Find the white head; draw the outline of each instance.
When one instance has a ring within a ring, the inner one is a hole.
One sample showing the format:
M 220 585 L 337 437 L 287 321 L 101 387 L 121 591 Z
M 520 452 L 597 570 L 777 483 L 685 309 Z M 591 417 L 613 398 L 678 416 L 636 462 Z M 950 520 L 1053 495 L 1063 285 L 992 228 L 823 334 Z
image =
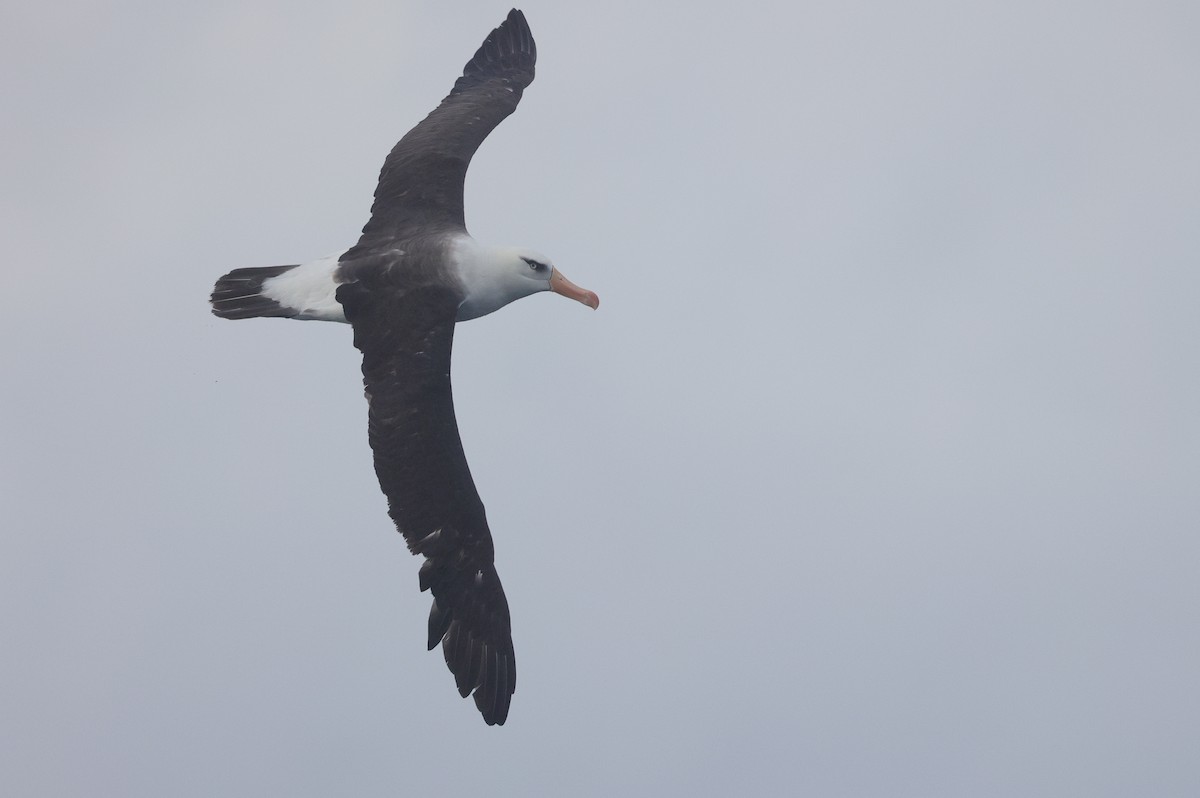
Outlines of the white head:
M 465 295 L 457 316 L 458 320 L 472 319 L 492 312 L 517 299 L 542 291 L 550 290 L 596 309 L 600 303 L 597 295 L 572 283 L 563 276 L 546 256 L 529 249 L 483 247 L 471 241 L 471 245 L 460 246 L 456 254 Z

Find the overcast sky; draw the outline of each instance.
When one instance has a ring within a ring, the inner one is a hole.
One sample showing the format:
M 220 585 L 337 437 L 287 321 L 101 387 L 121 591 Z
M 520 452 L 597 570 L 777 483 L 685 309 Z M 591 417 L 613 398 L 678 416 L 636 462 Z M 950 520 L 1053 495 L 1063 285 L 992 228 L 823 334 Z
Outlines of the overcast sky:
M 491 524 L 512 612 L 520 679 L 507 726 L 487 728 L 424 640 L 429 602 L 372 474 L 358 359 L 347 326 L 271 319 L 229 323 L 208 314 L 211 283 L 231 267 L 292 263 L 345 249 L 357 239 L 386 150 L 442 98 L 507 4 L 390 2 L 14 3 L 0 11 L 0 245 L 5 253 L 5 312 L 0 316 L 3 536 L 0 576 L 0 776 L 7 795 L 98 796 L 436 795 L 1196 796 L 1200 791 L 1200 8 L 1193 2 L 525 3 L 539 51 L 538 80 L 477 155 L 467 183 L 467 224 L 480 240 L 536 247 L 603 300 L 599 312 L 543 294 L 458 328 L 454 372 L 460 429 Z

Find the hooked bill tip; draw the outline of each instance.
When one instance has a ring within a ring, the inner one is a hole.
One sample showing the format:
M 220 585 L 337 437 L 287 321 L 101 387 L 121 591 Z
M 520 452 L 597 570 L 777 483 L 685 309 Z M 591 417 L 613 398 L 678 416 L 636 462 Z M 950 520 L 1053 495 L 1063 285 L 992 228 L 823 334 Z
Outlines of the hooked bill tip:
M 595 310 L 599 305 L 599 298 L 594 292 L 579 287 L 563 276 L 556 268 L 551 275 L 550 284 L 550 289 L 556 293 L 584 304 Z

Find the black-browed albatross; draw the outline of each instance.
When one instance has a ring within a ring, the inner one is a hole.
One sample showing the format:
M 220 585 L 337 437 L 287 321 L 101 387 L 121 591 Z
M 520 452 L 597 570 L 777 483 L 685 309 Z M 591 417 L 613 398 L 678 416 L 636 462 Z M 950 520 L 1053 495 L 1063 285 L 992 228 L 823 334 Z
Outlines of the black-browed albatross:
M 463 205 L 464 180 L 471 157 L 489 133 L 514 110 L 534 75 L 536 47 L 524 15 L 515 8 L 482 44 L 442 103 L 398 142 L 384 161 L 369 218 L 357 243 L 343 254 L 296 265 L 235 269 L 218 280 L 211 296 L 212 312 L 223 318 L 282 317 L 347 322 L 352 325 L 354 345 L 362 352 L 369 434 L 375 469 L 392 518 L 413 553 L 425 556 L 418 583 L 434 597 L 428 624 L 428 649 L 440 643 L 463 698 L 471 693 L 487 724 L 504 724 L 515 688 L 515 663 L 508 606 L 494 563 L 494 549 L 484 510 L 465 459 L 453 410 L 450 370 L 454 324 L 488 314 L 521 297 L 549 289 L 596 309 L 599 297 L 569 282 L 546 257 L 530 250 L 480 245 L 466 233 Z

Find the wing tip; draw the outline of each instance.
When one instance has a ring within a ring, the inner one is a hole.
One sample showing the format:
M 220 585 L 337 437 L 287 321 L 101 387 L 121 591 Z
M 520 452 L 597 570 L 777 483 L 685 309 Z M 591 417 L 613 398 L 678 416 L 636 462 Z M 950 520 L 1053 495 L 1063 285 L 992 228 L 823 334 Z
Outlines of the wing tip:
M 428 640 L 430 651 L 441 641 L 445 663 L 454 677 L 457 691 L 462 698 L 473 697 L 476 706 L 487 725 L 503 725 L 507 717 L 516 685 L 515 657 L 510 637 L 497 646 L 477 637 L 460 621 L 451 619 L 451 613 L 440 608 L 435 600 L 430 616 Z
M 515 692 L 515 670 L 511 648 L 506 651 L 487 651 L 484 656 L 484 666 L 481 670 L 480 683 L 474 693 L 474 701 L 484 720 L 487 725 L 503 725 L 507 719 L 512 696 Z
M 460 90 L 477 79 L 499 76 L 508 77 L 523 85 L 528 85 L 533 79 L 536 60 L 536 45 L 525 15 L 520 9 L 512 8 L 503 22 L 489 33 L 470 61 L 466 64 L 456 89 Z

